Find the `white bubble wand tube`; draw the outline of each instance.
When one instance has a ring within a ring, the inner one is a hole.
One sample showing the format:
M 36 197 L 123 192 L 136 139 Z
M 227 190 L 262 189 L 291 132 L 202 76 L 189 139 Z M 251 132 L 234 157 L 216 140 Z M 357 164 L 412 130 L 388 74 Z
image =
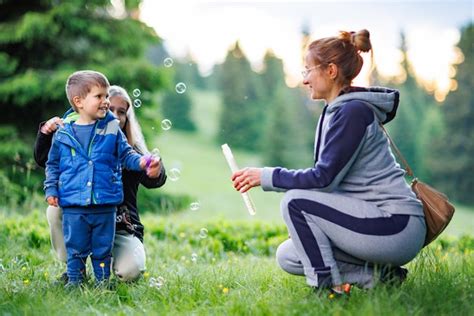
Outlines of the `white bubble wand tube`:
M 223 144 L 221 147 L 224 155 L 230 168 L 232 172 L 235 172 L 239 170 L 231 150 L 229 146 L 227 144 Z M 247 191 L 246 193 L 241 193 L 243 199 L 246 207 L 251 216 L 256 214 L 256 213 L 254 205 Z

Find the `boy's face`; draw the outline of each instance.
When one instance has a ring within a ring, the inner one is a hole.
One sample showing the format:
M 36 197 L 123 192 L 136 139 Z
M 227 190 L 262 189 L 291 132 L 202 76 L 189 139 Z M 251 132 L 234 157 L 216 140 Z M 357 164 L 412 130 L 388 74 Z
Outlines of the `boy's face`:
M 85 98 L 79 98 L 76 105 L 79 111 L 79 115 L 84 119 L 89 120 L 96 120 L 104 118 L 109 108 L 110 104 L 108 97 L 108 89 L 104 87 L 94 86 L 86 96 Z

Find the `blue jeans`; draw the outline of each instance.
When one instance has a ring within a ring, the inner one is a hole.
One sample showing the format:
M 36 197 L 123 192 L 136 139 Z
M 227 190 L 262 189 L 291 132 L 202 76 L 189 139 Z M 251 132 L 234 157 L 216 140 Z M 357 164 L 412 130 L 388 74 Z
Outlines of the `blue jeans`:
M 107 280 L 110 276 L 111 258 L 115 232 L 115 212 L 101 213 L 71 213 L 63 212 L 63 224 L 64 238 L 67 254 L 67 273 L 70 283 L 81 283 L 84 275 L 80 272 L 85 270 L 85 262 L 90 254 L 95 276 L 97 282 Z

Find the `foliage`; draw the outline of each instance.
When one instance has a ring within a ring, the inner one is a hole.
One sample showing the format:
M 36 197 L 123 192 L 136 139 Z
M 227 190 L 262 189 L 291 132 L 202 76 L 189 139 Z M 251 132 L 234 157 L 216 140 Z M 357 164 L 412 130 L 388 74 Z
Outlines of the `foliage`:
M 0 2 L 0 61 L 2 65 L 0 72 L 0 134 L 3 146 L 0 151 L 1 177 L 9 191 L 6 195 L 15 199 L 24 200 L 24 194 L 18 193 L 17 188 L 26 189 L 26 193 L 41 188 L 42 170 L 35 171 L 31 160 L 33 141 L 37 131 L 38 123 L 53 116 L 61 116 L 69 107 L 64 90 L 66 79 L 72 72 L 82 69 L 92 69 L 103 72 L 112 84 L 118 84 L 129 90 L 139 87 L 141 89 L 143 102 L 153 105 L 151 93 L 163 87 L 166 83 L 160 69 L 155 67 L 144 59 L 144 49 L 160 40 L 153 30 L 133 17 L 140 1 L 125 1 L 127 15 L 123 18 L 116 18 L 112 16 L 113 9 L 109 0 L 86 1 L 82 0 L 66 1 L 44 0 L 46 1 L 20 2 L 8 0 Z M 25 169 L 26 178 L 20 171 Z
M 296 315 L 314 314 L 335 315 L 343 314 L 348 315 L 403 315 L 416 313 L 423 315 L 469 315 L 473 308 L 473 289 L 469 278 L 474 272 L 473 251 L 474 239 L 471 235 L 456 239 L 443 239 L 435 242 L 422 252 L 409 266 L 408 280 L 399 287 L 379 286 L 369 292 L 353 288 L 350 299 L 341 301 L 332 301 L 326 297 L 326 292 L 315 292 L 306 285 L 304 279 L 283 272 L 272 257 L 278 244 L 287 237 L 285 228 L 280 225 L 274 227 L 260 223 L 236 223 L 222 222 L 208 225 L 188 224 L 169 224 L 166 219 L 147 221 L 145 240 L 147 255 L 147 270 L 142 279 L 134 283 L 119 283 L 114 290 L 97 289 L 90 283 L 82 289 L 70 292 L 64 290 L 61 284 L 55 283 L 56 277 L 64 271 L 64 266 L 54 261 L 51 252 L 46 220 L 42 214 L 36 213 L 23 217 L 0 217 L 0 302 L 0 314 L 64 314 L 65 309 L 71 315 L 88 314 L 163 314 Z M 199 237 L 201 227 L 205 227 L 209 230 L 206 238 Z M 250 242 L 247 250 L 245 245 L 254 238 L 260 242 Z M 162 282 L 161 286 L 154 282 L 158 277 Z
M 455 200 L 466 203 L 474 204 L 474 195 L 472 194 L 474 186 L 474 177 L 472 176 L 474 172 L 474 124 L 474 96 L 473 92 L 474 82 L 474 76 L 472 70 L 474 67 L 474 53 L 472 45 L 474 38 L 474 24 L 471 23 L 462 29 L 460 41 L 458 45 L 464 56 L 464 60 L 461 64 L 457 66 L 457 72 L 456 79 L 458 83 L 458 87 L 456 91 L 450 93 L 441 109 L 444 122 L 444 128 L 441 136 L 434 140 L 433 144 L 436 153 L 429 162 L 437 187 L 447 193 L 449 197 Z
M 253 150 L 258 149 L 261 140 L 262 124 L 264 113 L 264 108 L 261 102 L 261 85 L 256 75 L 252 70 L 249 62 L 237 42 L 233 48 L 229 51 L 223 64 L 219 72 L 219 87 L 222 94 L 222 100 L 223 108 L 220 118 L 220 125 L 218 137 L 219 143 L 227 143 L 232 147 Z
M 170 91 L 165 93 L 163 97 L 162 106 L 162 113 L 164 118 L 169 119 L 172 123 L 173 128 L 188 131 L 195 131 L 196 127 L 190 116 L 191 111 L 192 103 L 191 99 L 189 95 L 189 90 L 185 93 L 179 94 L 174 91 Z

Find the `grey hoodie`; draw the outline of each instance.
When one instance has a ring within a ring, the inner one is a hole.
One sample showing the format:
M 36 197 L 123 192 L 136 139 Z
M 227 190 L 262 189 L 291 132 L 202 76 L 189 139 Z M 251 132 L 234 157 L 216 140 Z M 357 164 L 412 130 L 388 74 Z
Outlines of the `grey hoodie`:
M 399 100 L 399 91 L 377 87 L 370 88 L 352 88 L 350 92 L 342 94 L 326 106 L 321 116 L 316 130 L 315 143 L 315 164 L 312 168 L 296 170 L 290 170 L 283 168 L 263 168 L 261 185 L 264 191 L 284 191 L 292 189 L 303 189 L 333 192 L 368 202 L 374 203 L 381 209 L 393 214 L 406 214 L 423 216 L 422 205 L 404 179 L 405 172 L 396 161 L 390 149 L 389 143 L 379 124 L 391 121 L 395 116 Z

